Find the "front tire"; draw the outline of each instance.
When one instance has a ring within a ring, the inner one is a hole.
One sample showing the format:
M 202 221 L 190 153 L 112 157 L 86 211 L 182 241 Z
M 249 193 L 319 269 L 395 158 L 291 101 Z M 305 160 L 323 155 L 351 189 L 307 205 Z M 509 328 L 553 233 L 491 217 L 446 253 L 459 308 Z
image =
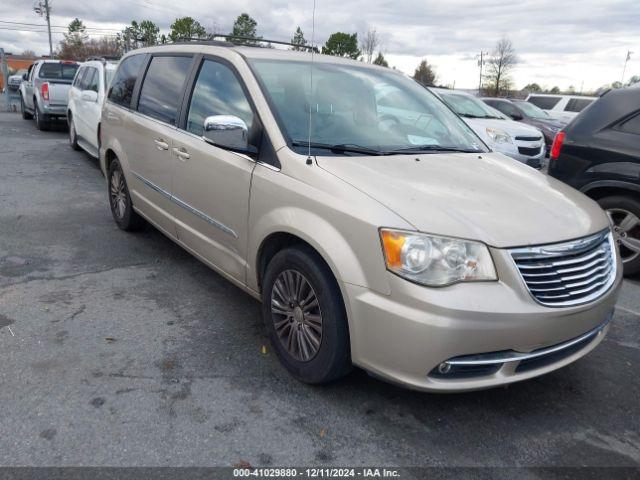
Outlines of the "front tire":
M 622 258 L 624 271 L 625 276 L 633 275 L 640 272 L 640 201 L 630 196 L 619 195 L 601 198 L 597 201 L 606 212 L 613 224 L 614 238 L 620 249 L 620 254 Z
M 139 230 L 144 224 L 144 219 L 133 210 L 131 199 L 125 177 L 121 166 L 118 160 L 114 159 L 109 166 L 108 177 L 108 187 L 109 201 L 113 218 L 119 228 L 125 231 L 132 231 Z
M 75 127 L 71 113 L 69 113 L 68 127 L 69 135 L 69 142 L 72 149 L 77 151 L 81 150 L 81 148 L 78 144 L 77 139 L 77 134 L 75 128 Z
M 335 380 L 347 374 L 351 369 L 350 344 L 346 312 L 338 284 L 328 266 L 316 252 L 305 246 L 294 246 L 278 252 L 269 263 L 264 274 L 262 307 L 264 320 L 273 348 L 282 364 L 296 379 L 309 384 L 321 384 Z
M 32 115 L 26 111 L 26 107 L 24 101 L 24 99 L 21 94 L 20 97 L 20 104 L 21 114 L 23 119 L 28 120 L 32 118 Z

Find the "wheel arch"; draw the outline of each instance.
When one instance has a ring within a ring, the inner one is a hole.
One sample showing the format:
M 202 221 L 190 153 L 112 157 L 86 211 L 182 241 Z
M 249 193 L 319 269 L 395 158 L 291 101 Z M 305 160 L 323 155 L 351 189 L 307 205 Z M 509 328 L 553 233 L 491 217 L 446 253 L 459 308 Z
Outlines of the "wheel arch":
M 640 201 L 640 185 L 634 183 L 621 181 L 612 180 L 610 181 L 600 181 L 591 183 L 580 189 L 582 193 L 583 193 L 595 200 L 610 196 L 619 195 L 625 195 L 630 196 Z

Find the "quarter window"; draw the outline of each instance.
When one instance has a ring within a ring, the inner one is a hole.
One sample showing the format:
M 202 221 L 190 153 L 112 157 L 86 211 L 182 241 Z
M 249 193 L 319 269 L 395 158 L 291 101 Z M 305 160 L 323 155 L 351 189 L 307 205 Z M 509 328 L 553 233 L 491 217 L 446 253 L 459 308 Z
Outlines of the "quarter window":
M 526 100 L 529 102 L 544 110 L 551 110 L 560 101 L 559 97 L 532 96 L 531 96 Z
M 244 120 L 250 131 L 253 123 L 253 112 L 239 81 L 230 68 L 216 61 L 205 60 L 201 66 L 190 102 L 186 128 L 189 132 L 199 136 L 203 134 L 204 121 L 206 117 L 216 115 L 234 115 Z
M 128 108 L 130 108 L 134 88 L 145 59 L 145 55 L 138 54 L 127 58 L 122 61 L 111 84 L 108 97 L 110 101 Z
M 617 128 L 624 132 L 629 133 L 636 134 L 640 135 L 640 114 L 636 114 L 636 115 L 623 123 Z
M 183 87 L 192 58 L 183 56 L 157 56 L 152 59 L 142 86 L 138 106 L 139 112 L 172 125 L 176 125 L 178 107 L 182 98 Z
M 585 99 L 571 98 L 568 102 L 564 110 L 570 112 L 581 112 L 585 108 L 590 105 L 593 101 L 592 99 Z

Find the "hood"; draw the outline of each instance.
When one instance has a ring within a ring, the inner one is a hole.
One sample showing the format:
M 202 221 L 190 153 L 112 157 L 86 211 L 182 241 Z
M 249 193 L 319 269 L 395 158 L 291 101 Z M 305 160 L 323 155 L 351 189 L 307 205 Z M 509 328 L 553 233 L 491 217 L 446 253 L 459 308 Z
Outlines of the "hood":
M 512 137 L 519 136 L 529 136 L 536 135 L 541 136 L 541 132 L 537 128 L 515 121 L 503 119 L 467 118 L 462 118 L 482 139 L 486 141 L 488 137 L 486 132 L 486 128 L 491 128 L 504 131 Z
M 489 245 L 500 248 L 544 244 L 579 238 L 608 227 L 607 217 L 594 201 L 570 187 L 512 159 L 495 153 L 477 154 L 457 153 L 390 156 L 316 157 L 319 166 L 380 202 L 422 232 L 482 241 Z

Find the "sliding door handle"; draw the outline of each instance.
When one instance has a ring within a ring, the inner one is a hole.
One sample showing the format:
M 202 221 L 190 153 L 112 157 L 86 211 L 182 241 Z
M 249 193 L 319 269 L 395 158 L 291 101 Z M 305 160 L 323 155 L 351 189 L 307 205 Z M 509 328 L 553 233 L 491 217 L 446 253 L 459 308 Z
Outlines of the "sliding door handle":
M 175 147 L 172 149 L 174 153 L 179 159 L 184 161 L 189 159 L 190 158 L 190 154 L 183 148 L 177 148 Z
M 158 150 L 167 150 L 169 149 L 169 145 L 165 140 L 161 138 L 158 138 L 154 140 L 155 145 Z

